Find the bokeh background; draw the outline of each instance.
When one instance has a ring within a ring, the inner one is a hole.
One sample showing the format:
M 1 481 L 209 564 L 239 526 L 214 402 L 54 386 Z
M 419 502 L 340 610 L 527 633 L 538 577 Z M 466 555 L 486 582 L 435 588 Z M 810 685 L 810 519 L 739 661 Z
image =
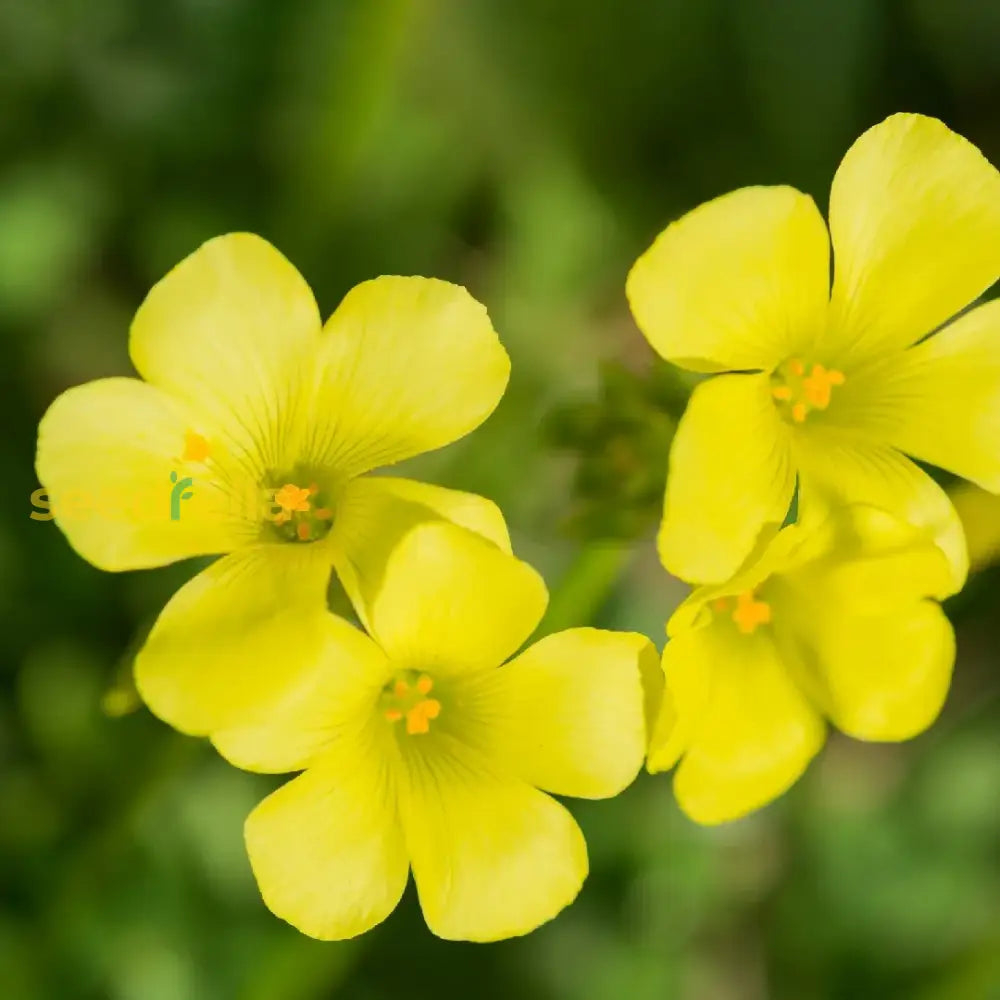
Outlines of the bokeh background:
M 652 544 L 670 436 L 691 385 L 655 360 L 628 316 L 622 289 L 628 266 L 666 222 L 702 200 L 747 183 L 794 183 L 824 205 L 838 159 L 861 130 L 898 109 L 937 114 L 1000 162 L 1000 4 L 982 0 L 502 0 L 0 0 L 0 603 L 0 996 L 5 1000 L 361 1000 L 481 997 L 500 1000 L 984 1000 L 1000 998 L 1000 575 L 988 565 L 1000 544 L 1000 505 L 963 494 L 980 571 L 950 607 L 959 635 L 958 675 L 944 716 L 929 733 L 905 746 L 871 746 L 835 737 L 801 783 L 779 803 L 737 824 L 702 830 L 678 814 L 666 776 L 644 777 L 616 801 L 572 806 L 589 839 L 593 872 L 576 906 L 531 936 L 492 947 L 441 943 L 425 930 L 412 891 L 387 923 L 355 943 L 313 943 L 269 915 L 257 895 L 241 845 L 242 818 L 277 781 L 229 769 L 206 745 L 171 732 L 137 704 L 128 676 L 134 649 L 165 600 L 198 566 L 108 576 L 77 559 L 53 524 L 30 520 L 35 424 L 57 392 L 87 379 L 130 372 L 125 343 L 129 318 L 151 284 L 207 237 L 239 228 L 263 233 L 302 269 L 327 314 L 352 284 L 379 273 L 430 274 L 466 284 L 489 308 L 514 361 L 512 386 L 496 415 L 470 439 L 411 466 L 423 478 L 484 493 L 503 505 L 520 552 L 544 570 L 554 594 L 547 627 L 588 623 L 643 630 L 662 643 L 664 619 L 685 590 L 658 568 Z

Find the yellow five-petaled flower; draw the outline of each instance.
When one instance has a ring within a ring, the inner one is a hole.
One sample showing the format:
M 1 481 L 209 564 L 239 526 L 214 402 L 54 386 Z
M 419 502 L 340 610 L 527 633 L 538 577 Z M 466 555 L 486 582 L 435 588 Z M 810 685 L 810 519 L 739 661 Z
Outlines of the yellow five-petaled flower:
M 102 569 L 123 570 L 155 566 L 196 555 L 228 553 L 181 589 L 163 611 L 136 663 L 138 689 L 155 713 L 182 730 L 200 734 L 238 721 L 269 697 L 277 697 L 316 645 L 332 565 L 353 599 L 356 555 L 371 545 L 384 545 L 420 519 L 437 516 L 465 525 L 509 549 L 505 524 L 496 506 L 478 497 L 407 480 L 364 475 L 374 469 L 449 443 L 474 429 L 495 408 L 508 382 L 509 362 L 483 306 L 457 285 L 420 277 L 381 277 L 354 287 L 324 326 L 309 287 L 292 265 L 265 240 L 247 233 L 214 238 L 182 262 L 153 288 L 135 316 L 130 333 L 130 355 L 143 380 L 113 377 L 68 390 L 54 402 L 40 426 L 37 468 L 59 524 L 78 553 Z M 86 517 L 73 517 L 63 499 L 76 495 L 101 496 L 108 501 Z M 184 503 L 171 513 L 171 484 L 186 478 Z
M 626 287 L 634 318 L 654 348 L 667 360 L 699 372 L 722 373 L 696 387 L 673 444 L 659 547 L 666 568 L 690 582 L 716 582 L 730 577 L 751 549 L 763 524 L 783 520 L 798 482 L 799 510 L 816 512 L 841 502 L 869 502 L 926 528 L 950 556 L 956 585 L 963 581 L 968 563 L 960 523 L 944 492 L 907 455 L 942 467 L 1000 493 L 1000 301 L 980 306 L 937 330 L 991 286 L 1000 274 L 1000 175 L 975 147 L 934 119 L 901 113 L 868 130 L 848 151 L 834 178 L 830 200 L 830 234 L 811 198 L 789 187 L 748 187 L 699 206 L 665 230 L 635 265 Z M 833 245 L 833 283 L 830 289 L 830 239 Z
M 575 897 L 587 872 L 587 851 L 581 832 L 568 811 L 543 792 L 586 798 L 611 797 L 632 782 L 646 753 L 646 696 L 658 697 L 655 648 L 644 636 L 581 627 L 545 637 L 502 666 L 537 626 L 548 600 L 542 579 L 528 566 L 470 531 L 440 521 L 415 527 L 381 560 L 362 561 L 359 610 L 372 637 L 330 614 L 323 619 L 323 644 L 281 702 L 270 706 L 256 723 L 212 734 L 224 757 L 241 767 L 268 772 L 305 771 L 257 806 L 245 825 L 249 856 L 264 899 L 274 912 L 310 936 L 336 940 L 360 934 L 385 918 L 397 904 L 412 869 L 425 919 L 436 934 L 450 939 L 491 940 L 525 933 L 554 916 Z
M 673 785 L 681 809 L 698 822 L 715 823 L 737 818 L 780 795 L 797 779 L 825 740 L 824 716 L 847 734 L 866 740 L 903 740 L 923 731 L 937 717 L 948 691 L 954 657 L 953 631 L 938 601 L 955 591 L 953 575 L 945 554 L 921 531 L 874 507 L 855 505 L 840 508 L 826 519 L 764 532 L 755 553 L 729 582 L 698 588 L 671 617 L 662 663 L 666 685 L 649 752 L 648 769 L 659 772 L 679 763 Z

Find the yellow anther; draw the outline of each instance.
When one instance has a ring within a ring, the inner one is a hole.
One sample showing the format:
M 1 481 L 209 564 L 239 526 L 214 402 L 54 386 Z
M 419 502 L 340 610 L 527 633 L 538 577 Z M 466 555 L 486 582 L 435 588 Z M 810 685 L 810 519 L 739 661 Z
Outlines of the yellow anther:
M 826 410 L 830 404 L 833 388 L 845 384 L 845 375 L 841 371 L 827 368 L 819 362 L 807 364 L 800 359 L 794 358 L 787 361 L 772 374 L 771 394 L 776 403 L 785 405 L 784 413 L 795 423 L 803 423 L 813 410 Z
M 409 692 L 409 684 L 404 680 L 401 679 L 396 681 L 393 690 L 395 697 L 402 698 L 406 696 Z
M 723 613 L 727 611 L 729 607 L 729 599 L 724 597 L 713 599 L 710 603 L 711 608 L 718 613 Z
M 395 708 L 385 709 L 384 715 L 387 720 L 394 723 L 400 721 L 403 717 L 403 712 L 400 710 Z
M 433 682 L 431 678 L 425 674 L 419 677 L 416 683 L 416 687 L 419 693 L 426 695 L 433 689 Z
M 771 606 L 763 601 L 757 600 L 752 589 L 738 595 L 732 617 L 740 632 L 746 634 L 751 634 L 761 625 L 771 623 Z

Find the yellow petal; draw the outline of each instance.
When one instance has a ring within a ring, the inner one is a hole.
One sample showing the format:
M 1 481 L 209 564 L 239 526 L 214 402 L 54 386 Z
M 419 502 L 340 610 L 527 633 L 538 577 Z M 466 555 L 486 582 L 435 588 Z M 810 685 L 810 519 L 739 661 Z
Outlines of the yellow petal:
M 959 483 L 948 492 L 961 520 L 967 538 L 971 569 L 977 571 L 995 563 L 1000 557 L 1000 496 L 989 493 L 973 485 Z
M 509 360 L 491 325 L 486 309 L 461 287 L 440 280 L 417 277 L 380 277 L 352 288 L 326 325 L 315 425 L 306 449 L 306 461 L 331 466 L 350 477 L 446 445 L 471 432 L 490 415 L 504 393 L 509 375 Z
M 834 178 L 830 202 L 830 223 L 835 261 L 830 334 L 831 361 L 841 367 L 911 345 L 976 299 L 1000 276 L 1000 175 L 973 145 L 935 119 L 913 114 L 896 114 L 865 132 L 847 152 Z
M 580 829 L 565 808 L 543 793 L 522 782 L 495 774 L 471 748 L 442 735 L 432 747 L 418 746 L 405 755 L 406 781 L 399 801 L 405 836 L 423 913 L 430 929 L 442 939 L 492 941 L 527 933 L 553 917 L 576 897 L 588 871 L 586 846 Z
M 252 771 L 280 773 L 307 768 L 336 741 L 346 739 L 360 720 L 369 717 L 390 671 L 385 655 L 370 638 L 347 622 L 331 614 L 324 617 L 322 645 L 314 659 L 303 665 L 279 700 L 272 703 L 265 716 L 257 721 L 212 733 L 212 742 L 223 756 L 236 766 Z
M 739 818 L 779 796 L 797 780 L 826 738 L 823 723 L 792 679 L 767 631 L 744 637 L 724 621 L 697 630 L 665 662 L 666 682 L 686 745 L 674 781 L 674 791 L 681 809 L 696 822 L 712 824 Z M 678 748 L 669 746 L 668 737 L 650 760 L 651 769 L 666 765 Z M 668 652 L 678 639 L 667 644 Z
M 665 359 L 697 371 L 770 369 L 789 356 L 798 354 L 824 331 L 829 285 L 829 242 L 826 227 L 812 199 L 790 187 L 749 187 L 732 192 L 701 205 L 668 227 L 634 265 L 625 288 L 635 320 L 655 350 Z
M 955 653 L 953 630 L 946 616 L 937 603 L 913 598 L 908 606 L 881 614 L 852 613 L 859 609 L 827 602 L 819 592 L 811 594 L 811 614 L 800 616 L 800 625 L 795 637 L 796 649 L 811 697 L 836 726 L 849 735 L 866 740 L 905 740 L 927 729 L 938 716 L 948 693 Z
M 779 416 L 771 398 L 767 375 L 722 375 L 697 386 L 680 423 L 672 446 L 663 520 L 658 540 L 660 558 L 669 571 L 688 582 L 713 582 L 729 579 L 752 550 L 765 523 L 784 521 L 794 491 L 795 469 L 791 459 L 789 428 Z
M 968 558 L 962 526 L 944 490 L 910 460 L 891 447 L 864 441 L 860 437 L 817 426 L 797 441 L 796 453 L 799 470 L 799 517 L 822 519 L 830 509 L 841 505 L 858 503 L 880 508 L 907 522 L 923 529 L 944 551 L 951 565 L 954 590 L 961 589 L 968 571 Z
M 705 658 L 706 637 L 701 634 L 702 628 L 687 627 L 673 635 L 666 645 L 662 655 L 662 670 L 665 680 L 659 712 L 650 736 L 647 767 L 650 772 L 656 773 L 673 768 L 691 744 L 692 736 L 700 730 L 709 703 L 715 672 L 713 661 Z
M 293 419 L 303 411 L 305 378 L 314 368 L 322 325 L 312 292 L 297 270 L 268 242 L 250 233 L 234 233 L 210 240 L 176 266 L 151 290 L 133 320 L 130 338 L 131 359 L 144 378 L 182 400 L 225 434 L 225 447 L 252 468 L 258 479 L 265 470 L 286 467 L 297 458 L 296 434 L 302 421 Z
M 409 532 L 393 550 L 382 574 L 376 566 L 371 576 L 362 573 L 361 588 L 372 634 L 398 668 L 433 669 L 437 676 L 457 674 L 498 666 L 520 647 L 539 623 L 547 604 L 547 593 L 541 577 L 530 567 L 469 530 L 441 521 L 423 523 Z
M 941 600 L 955 593 L 955 581 L 948 558 L 923 529 L 881 509 L 863 504 L 835 507 L 824 520 L 801 522 L 781 534 L 799 533 L 799 543 L 794 546 L 786 546 L 786 558 L 773 568 L 775 573 L 802 602 L 802 610 L 808 616 L 816 604 L 854 614 L 872 614 L 892 612 L 926 598 Z
M 992 491 L 1000 491 L 1000 301 L 995 300 L 969 312 L 915 347 L 851 376 L 843 399 L 844 409 L 854 425 L 921 460 L 945 468 Z
M 75 549 L 88 561 L 105 570 L 125 570 L 158 566 L 191 556 L 226 552 L 245 544 L 256 530 L 238 501 L 249 489 L 231 469 L 225 478 L 209 465 L 184 461 L 185 438 L 193 422 L 182 407 L 158 389 L 131 378 L 111 378 L 70 389 L 57 398 L 40 423 L 37 460 L 37 475 L 48 493 L 57 522 Z
M 935 600 L 951 594 L 954 584 L 948 558 L 922 531 L 876 508 L 855 505 L 838 509 L 826 522 L 817 526 L 799 552 L 807 555 L 768 584 L 776 636 L 802 687 L 837 726 L 849 734 L 863 739 L 906 739 L 925 729 L 938 715 L 948 689 L 954 657 L 952 628 Z
M 165 607 L 135 662 L 136 684 L 144 700 L 155 714 L 183 732 L 198 735 L 259 721 L 315 661 L 325 643 L 326 593 L 330 574 L 329 551 L 319 544 L 257 546 L 222 558 L 181 588 Z
M 396 809 L 396 788 L 387 756 L 367 733 L 339 743 L 330 755 L 265 799 L 248 817 L 245 828 L 247 850 L 263 899 L 273 913 L 309 936 L 325 940 L 340 940 L 360 935 L 385 919 L 397 905 L 407 882 L 408 862 Z
M 460 682 L 455 697 L 461 700 L 465 713 L 475 718 L 468 735 L 500 770 L 517 775 L 529 784 L 560 795 L 590 798 L 612 797 L 630 784 L 640 769 L 647 748 L 642 661 L 651 657 L 655 668 L 656 651 L 647 638 L 633 633 L 618 633 L 579 627 L 545 637 L 498 670 L 476 675 Z
M 509 536 L 501 511 L 493 502 L 474 494 L 404 479 L 381 476 L 363 476 L 348 483 L 338 499 L 335 519 L 329 538 L 338 575 L 363 622 L 369 622 L 362 580 L 381 580 L 385 563 L 398 541 L 416 525 L 429 520 L 442 520 L 456 524 L 485 538 L 507 553 L 512 552 Z

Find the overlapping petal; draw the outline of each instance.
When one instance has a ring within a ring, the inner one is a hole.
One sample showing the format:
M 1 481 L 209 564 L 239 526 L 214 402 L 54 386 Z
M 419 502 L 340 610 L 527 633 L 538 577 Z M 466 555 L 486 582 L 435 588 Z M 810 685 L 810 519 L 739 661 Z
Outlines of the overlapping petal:
M 266 713 L 242 725 L 212 732 L 212 741 L 222 756 L 238 767 L 252 771 L 280 773 L 307 768 L 334 743 L 352 737 L 359 720 L 371 716 L 381 688 L 389 674 L 389 666 L 384 654 L 370 638 L 346 621 L 331 614 L 323 616 L 321 643 L 313 660 L 302 664 L 277 700 L 268 705 Z
M 863 739 L 903 740 L 925 729 L 937 717 L 948 690 L 955 653 L 952 629 L 937 601 L 954 592 L 954 580 L 945 554 L 918 529 L 879 509 L 857 505 L 840 509 L 810 533 L 808 559 L 790 567 L 769 586 L 777 634 L 789 666 L 817 706 L 843 731 Z
M 547 603 L 547 592 L 541 577 L 530 567 L 477 534 L 441 520 L 422 523 L 411 531 L 393 549 L 382 573 L 380 564 L 370 583 L 362 579 L 370 631 L 398 668 L 430 669 L 437 678 L 498 666 L 520 647 L 539 623 Z
M 369 622 L 368 607 L 384 576 L 387 561 L 398 542 L 413 528 L 425 521 L 444 520 L 480 535 L 507 553 L 511 552 L 510 538 L 502 514 L 496 504 L 478 495 L 405 479 L 382 476 L 362 476 L 347 484 L 338 499 L 335 519 L 329 539 L 333 561 L 340 579 L 362 622 Z
M 840 505 L 858 503 L 880 508 L 925 531 L 946 554 L 951 565 L 954 590 L 961 588 L 968 571 L 968 557 L 961 523 L 944 490 L 914 463 L 890 446 L 868 441 L 859 435 L 847 434 L 837 429 L 817 427 L 799 439 L 795 450 L 799 476 L 800 510 L 807 519 L 822 520 L 830 510 Z
M 245 828 L 246 845 L 253 870 L 266 905 L 278 916 L 310 936 L 326 940 L 340 940 L 359 935 L 385 919 L 397 905 L 407 882 L 408 858 L 397 811 L 397 781 L 374 731 L 366 730 L 342 739 L 326 758 L 266 798 L 248 817 Z
M 807 612 L 816 602 L 853 613 L 878 613 L 895 610 L 926 598 L 942 600 L 956 592 L 954 575 L 947 555 L 922 528 L 880 508 L 865 504 L 852 504 L 834 508 L 824 519 L 815 518 L 784 530 L 774 546 L 794 537 L 793 543 L 784 545 L 785 555 L 772 566 L 781 587 L 791 595 L 799 595 Z
M 641 767 L 647 742 L 643 679 L 644 672 L 656 672 L 656 651 L 647 638 L 634 633 L 618 633 L 579 627 L 544 637 L 502 668 L 461 680 L 456 694 L 469 718 L 466 734 L 502 772 L 516 775 L 531 785 L 556 794 L 587 798 L 602 798 L 615 795 L 629 785 Z
M 504 392 L 509 375 L 509 359 L 493 329 L 486 309 L 461 287 L 435 278 L 385 276 L 361 283 L 349 292 L 326 325 L 317 381 L 314 422 L 303 444 L 303 461 L 337 468 L 344 476 L 354 476 L 448 444 L 473 430 L 494 410 Z
M 407 846 L 423 912 L 430 929 L 440 937 L 459 940 L 491 941 L 527 933 L 556 915 L 576 897 L 588 871 L 586 846 L 579 827 L 565 808 L 532 786 L 495 772 L 479 754 L 459 742 L 444 736 L 435 739 L 432 753 L 416 748 L 406 755 L 400 807 Z
M 829 287 L 829 240 L 826 227 L 812 199 L 791 187 L 747 187 L 706 202 L 669 226 L 635 264 L 627 280 L 626 291 L 635 320 L 656 351 L 665 359 L 697 371 L 769 369 L 816 340 L 824 330 Z
M 852 366 L 864 360 L 907 347 L 962 310 L 995 282 L 1000 272 L 1000 174 L 973 145 L 934 118 L 911 114 L 896 114 L 865 132 L 847 152 L 834 177 L 830 202 L 830 221 L 835 263 L 829 333 L 825 342 L 838 366 Z
M 315 663 L 326 645 L 326 595 L 330 574 L 329 551 L 321 544 L 304 545 L 259 545 L 228 555 L 200 573 L 177 592 L 161 613 L 134 665 L 138 690 L 153 712 L 179 730 L 196 736 L 261 721 Z
M 792 459 L 790 431 L 773 406 L 768 376 L 732 374 L 715 377 L 697 387 L 680 422 L 672 447 L 663 521 L 658 538 L 659 553 L 666 568 L 683 580 L 713 583 L 730 578 L 752 549 L 764 524 L 784 521 L 795 489 L 795 467 Z

